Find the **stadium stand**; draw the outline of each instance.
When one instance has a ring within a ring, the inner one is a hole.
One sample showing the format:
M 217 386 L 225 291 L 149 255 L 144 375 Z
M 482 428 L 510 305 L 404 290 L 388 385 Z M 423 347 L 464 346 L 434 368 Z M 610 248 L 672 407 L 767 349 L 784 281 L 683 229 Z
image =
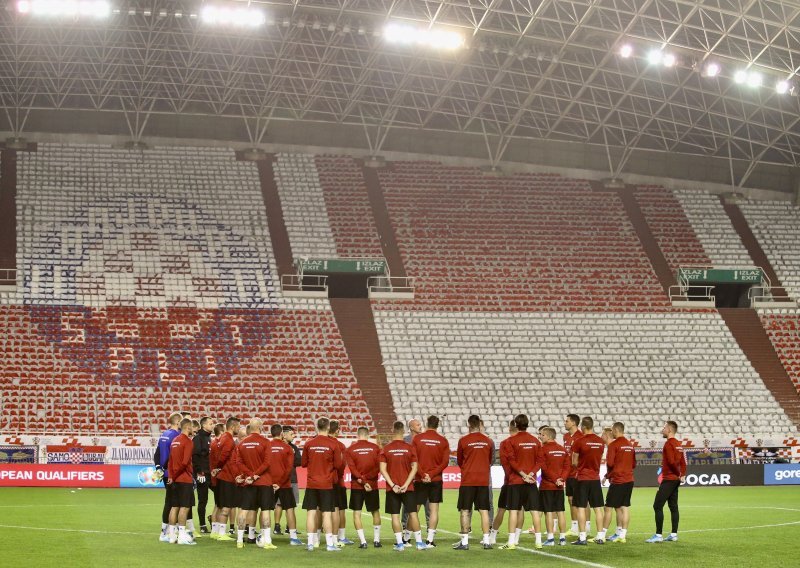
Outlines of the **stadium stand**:
M 634 193 L 652 233 L 657 241 L 668 263 L 673 274 L 675 274 L 679 266 L 704 265 L 709 265 L 711 260 L 703 247 L 680 202 L 669 189 L 656 185 L 641 185 L 636 187 Z
M 331 229 L 325 200 L 313 156 L 302 154 L 291 154 L 283 153 L 277 155 L 277 160 L 274 166 L 275 177 L 292 250 L 295 258 L 303 257 L 332 258 L 337 256 L 336 245 Z
M 711 265 L 719 267 L 747 267 L 754 266 L 753 261 L 735 230 L 718 197 L 698 190 L 678 190 L 673 192 L 681 205 L 692 228 L 709 259 Z
M 617 196 L 593 191 L 588 182 L 547 174 L 500 177 L 486 176 L 477 168 L 449 166 L 432 162 L 397 162 L 378 173 L 407 274 L 417 278 L 415 302 L 399 304 L 388 302 L 379 305 L 397 309 L 484 311 L 589 310 L 605 309 L 636 311 L 668 309 L 669 304 Z
M 566 413 L 592 414 L 598 424 L 621 419 L 634 437 L 644 436 L 668 414 L 682 424 L 685 431 L 712 437 L 735 431 L 753 434 L 791 429 L 791 423 L 745 358 L 719 315 L 712 313 L 633 314 L 617 313 L 457 313 L 378 311 L 375 316 L 397 415 L 405 420 L 446 409 L 444 433 L 453 440 L 463 431 L 463 417 L 473 412 L 480 412 L 491 435 L 501 438 L 506 421 L 517 411 L 527 411 L 536 423 L 560 424 Z
M 367 190 L 361 168 L 353 158 L 346 156 L 335 156 L 325 155 L 314 158 L 324 195 L 328 217 L 339 257 L 382 257 L 383 253 L 370 203 L 367 194 Z
M 739 204 L 740 208 L 759 243 L 769 259 L 786 292 L 795 300 L 800 299 L 800 208 L 785 202 L 761 201 L 746 201 Z
M 96 146 L 41 144 L 38 152 L 20 155 L 18 179 L 19 263 L 24 269 L 24 285 L 3 297 L 0 318 L 3 340 L 0 368 L 3 411 L 13 431 L 109 432 L 131 425 L 145 433 L 177 406 L 200 411 L 251 414 L 295 424 L 302 433 L 311 429 L 314 417 L 323 413 L 341 416 L 345 427 L 373 423 L 356 381 L 327 300 L 282 299 L 277 291 L 273 257 L 255 165 L 236 161 L 231 150 L 202 148 L 160 148 L 132 151 Z
M 800 317 L 796 314 L 776 314 L 762 313 L 761 317 L 762 323 L 770 338 L 779 357 L 797 390 L 800 394 Z

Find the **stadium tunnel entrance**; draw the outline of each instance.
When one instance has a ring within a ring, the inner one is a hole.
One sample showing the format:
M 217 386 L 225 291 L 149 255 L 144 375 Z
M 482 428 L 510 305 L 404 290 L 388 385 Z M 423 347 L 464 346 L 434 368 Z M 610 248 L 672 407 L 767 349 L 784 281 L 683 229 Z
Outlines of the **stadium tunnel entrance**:
M 368 284 L 369 274 L 357 273 L 327 273 L 328 295 L 329 298 L 368 298 Z
M 710 292 L 714 299 L 716 308 L 751 308 L 750 290 L 757 287 L 750 283 L 732 283 L 710 282 L 705 286 L 689 286 L 689 296 L 691 300 L 698 301 L 703 301 L 707 298 L 706 293 L 708 286 L 712 286 Z

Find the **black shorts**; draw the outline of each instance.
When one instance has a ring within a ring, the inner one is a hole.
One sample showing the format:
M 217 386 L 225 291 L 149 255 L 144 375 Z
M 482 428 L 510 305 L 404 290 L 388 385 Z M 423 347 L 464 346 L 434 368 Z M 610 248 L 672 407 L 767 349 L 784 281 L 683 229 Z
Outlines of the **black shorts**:
M 276 501 L 276 505 L 280 505 L 283 509 L 292 509 L 296 508 L 297 504 L 293 489 L 290 487 L 288 488 L 279 488 L 275 493 Z
M 579 508 L 584 508 L 588 506 L 593 508 L 604 507 L 604 501 L 600 479 L 596 480 L 578 481 L 577 490 L 573 498 L 573 505 Z
M 498 501 L 498 508 L 508 509 L 507 504 L 508 485 L 504 484 L 501 488 Z
M 273 510 L 275 505 L 275 495 L 272 485 L 249 485 L 241 488 L 240 508 L 246 511 L 269 510 Z
M 345 487 L 341 486 L 334 486 L 335 497 L 335 501 L 334 506 L 340 510 L 346 510 L 348 507 L 347 496 L 347 492 Z
M 336 500 L 335 491 L 332 487 L 331 489 L 306 489 L 303 501 L 303 509 L 308 511 L 318 509 L 322 512 L 333 512 L 335 509 L 335 502 Z
M 238 487 L 233 483 L 221 480 L 217 480 L 217 492 L 215 496 L 215 502 L 218 507 L 223 508 L 234 508 L 238 507 L 239 497 Z
M 506 500 L 507 510 L 537 511 L 541 510 L 539 500 L 539 491 L 537 486 L 530 484 L 519 484 L 515 485 L 509 485 L 507 491 Z
M 187 483 L 173 482 L 168 493 L 170 497 L 170 507 L 189 508 L 193 507 L 195 503 L 194 498 L 193 483 Z
M 577 488 L 578 482 L 577 478 L 567 478 L 565 485 L 565 493 L 567 497 L 574 497 L 577 493 Z
M 386 492 L 385 513 L 392 515 L 397 515 L 401 514 L 401 510 L 405 507 L 405 510 L 416 514 L 417 505 L 415 491 L 408 491 L 404 493 L 396 493 L 390 490 Z
M 349 505 L 349 509 L 356 511 L 361 511 L 366 505 L 366 510 L 371 513 L 380 510 L 379 496 L 379 492 L 376 488 L 368 492 L 363 489 L 351 489 Z
M 631 507 L 631 499 L 634 482 L 628 482 L 630 483 L 615 484 L 611 484 L 606 496 L 605 506 L 610 508 Z
M 488 511 L 490 507 L 489 489 L 488 486 L 460 486 L 459 491 L 457 505 L 457 509 L 460 511 L 476 509 L 480 511 L 483 510 Z
M 430 483 L 416 482 L 414 484 L 414 493 L 416 494 L 417 504 L 422 506 L 426 503 L 443 503 L 443 481 L 435 481 Z
M 560 489 L 555 490 L 540 490 L 539 495 L 541 510 L 546 513 L 561 512 L 565 512 L 565 498 L 564 491 Z

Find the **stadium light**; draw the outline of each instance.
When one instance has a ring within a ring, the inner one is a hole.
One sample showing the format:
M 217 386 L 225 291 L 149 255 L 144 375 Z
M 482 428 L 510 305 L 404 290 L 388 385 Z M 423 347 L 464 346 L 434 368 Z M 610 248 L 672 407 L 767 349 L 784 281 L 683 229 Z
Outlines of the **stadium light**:
M 648 63 L 652 65 L 657 65 L 662 63 L 663 57 L 663 51 L 656 49 L 654 49 L 649 52 L 647 57 Z
M 747 77 L 747 85 L 752 88 L 756 88 L 762 85 L 763 79 L 762 75 L 759 73 L 750 71 Z
M 706 64 L 701 73 L 701 76 L 711 78 L 716 77 L 720 74 L 721 70 L 721 65 L 715 62 L 711 62 Z
M 266 24 L 266 16 L 264 12 L 258 9 L 242 7 L 237 8 L 221 6 L 205 6 L 201 12 L 201 21 L 206 24 L 215 25 L 241 27 L 258 27 Z
M 631 44 L 625 44 L 620 47 L 619 51 L 619 55 L 623 58 L 628 58 L 632 56 L 633 54 L 633 48 Z
M 780 80 L 775 84 L 775 89 L 778 94 L 785 94 L 791 91 L 792 88 L 789 82 L 785 80 Z
M 415 45 L 445 50 L 455 50 L 463 47 L 465 43 L 464 37 L 460 34 L 456 32 L 444 30 L 440 30 L 420 29 L 410 25 L 394 23 L 390 23 L 384 28 L 383 35 L 388 42 L 403 45 Z
M 748 75 L 746 71 L 742 70 L 738 70 L 734 75 L 734 82 L 737 84 L 744 84 L 747 80 Z
M 676 64 L 677 60 L 676 56 L 674 54 L 670 53 L 665 53 L 663 56 L 662 60 L 662 64 L 666 67 L 672 67 Z
M 111 12 L 111 7 L 109 2 L 101 0 L 21 0 L 16 3 L 17 13 L 26 15 L 29 14 L 34 16 L 45 17 L 89 17 L 98 19 L 108 17 Z

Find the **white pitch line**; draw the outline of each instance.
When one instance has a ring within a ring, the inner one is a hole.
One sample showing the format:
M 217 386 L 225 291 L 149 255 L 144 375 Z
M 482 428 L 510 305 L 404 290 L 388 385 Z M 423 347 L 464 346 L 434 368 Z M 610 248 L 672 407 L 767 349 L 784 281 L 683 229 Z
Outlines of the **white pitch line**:
M 54 527 L 37 527 L 10 525 L 0 525 L 0 528 L 4 528 L 26 530 L 35 530 L 53 532 L 71 532 L 108 535 L 108 534 L 117 535 L 133 535 L 140 536 L 153 534 L 152 533 L 138 532 L 113 531 L 80 529 L 74 529 Z
M 564 561 L 586 566 L 590 566 L 596 568 L 614 568 L 611 566 L 570 557 L 544 552 L 539 550 L 526 548 L 518 545 L 516 550 L 521 550 L 527 552 Z M 460 536 L 460 533 L 457 533 L 443 529 L 437 529 L 437 532 L 446 533 L 455 536 Z M 391 521 L 390 517 L 381 516 L 385 520 Z

